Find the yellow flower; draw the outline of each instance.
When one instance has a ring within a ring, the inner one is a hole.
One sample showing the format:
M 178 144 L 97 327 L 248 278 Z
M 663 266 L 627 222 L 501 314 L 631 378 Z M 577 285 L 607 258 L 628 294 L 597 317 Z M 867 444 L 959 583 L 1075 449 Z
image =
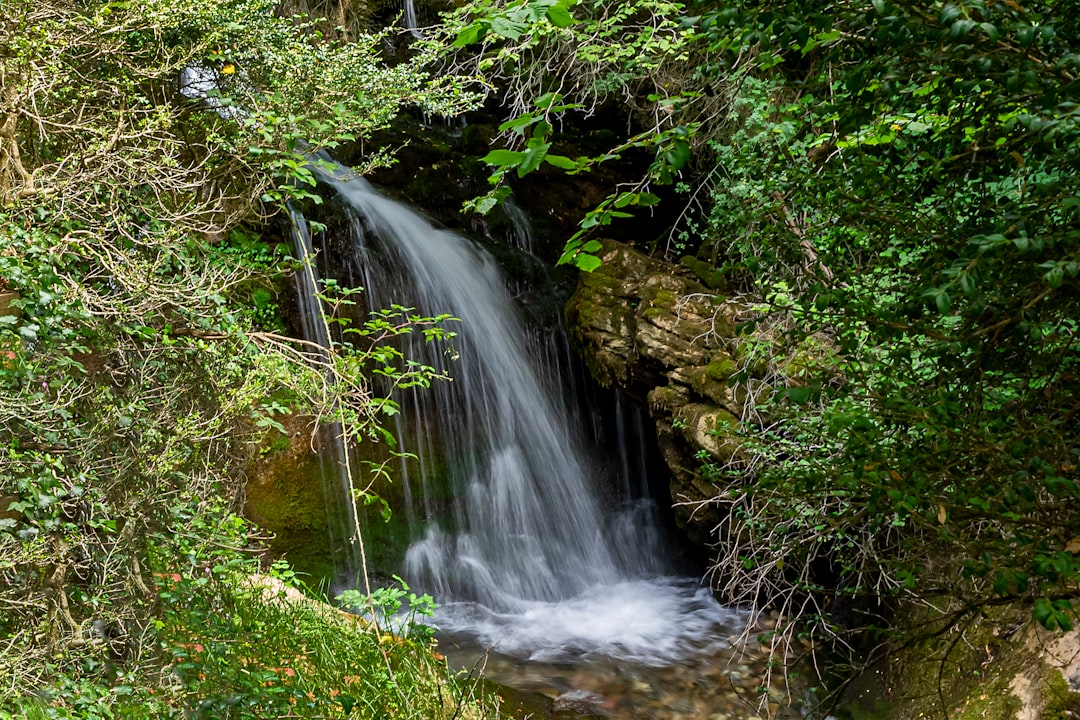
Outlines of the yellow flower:
M 221 70 L 221 74 L 228 75 L 235 74 L 236 70 L 235 66 L 232 63 L 228 63 L 223 66 Z

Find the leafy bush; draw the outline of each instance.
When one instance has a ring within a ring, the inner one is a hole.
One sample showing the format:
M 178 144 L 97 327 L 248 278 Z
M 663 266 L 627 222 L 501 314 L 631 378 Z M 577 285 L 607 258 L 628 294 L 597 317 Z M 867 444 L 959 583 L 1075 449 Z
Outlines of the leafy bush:
M 264 426 L 285 408 L 349 422 L 350 433 L 377 436 L 376 419 L 393 407 L 366 383 L 369 369 L 393 375 L 393 354 L 372 351 L 389 320 L 382 316 L 350 334 L 350 344 L 317 351 L 280 334 L 271 289 L 298 266 L 243 230 L 264 222 L 288 200 L 316 202 L 306 153 L 352 139 L 364 139 L 406 104 L 453 113 L 473 102 L 452 79 L 430 78 L 423 56 L 389 69 L 378 61 L 379 38 L 330 45 L 307 33 L 305 22 L 275 15 L 275 4 L 256 0 L 138 0 L 122 3 L 9 0 L 0 16 L 4 77 L 0 108 L 0 285 L 10 303 L 0 318 L 0 637 L 3 641 L 1 704 L 53 716 L 173 715 L 197 705 L 198 685 L 171 692 L 177 664 L 158 644 L 166 628 L 194 621 L 165 616 L 151 571 L 177 572 L 191 581 L 176 598 L 184 610 L 237 608 L 243 604 L 222 575 L 248 554 L 247 541 L 231 511 L 240 502 L 244 467 Z M 409 366 L 402 382 L 422 384 L 425 370 Z M 332 365 L 341 382 L 327 382 L 326 364 Z M 387 160 L 375 152 L 367 165 Z

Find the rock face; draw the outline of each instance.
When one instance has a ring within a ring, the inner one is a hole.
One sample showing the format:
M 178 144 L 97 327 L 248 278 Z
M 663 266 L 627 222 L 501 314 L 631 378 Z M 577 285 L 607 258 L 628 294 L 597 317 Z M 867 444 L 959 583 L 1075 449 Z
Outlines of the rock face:
M 1032 620 L 1029 606 L 1017 605 L 984 608 L 976 617 L 894 652 L 883 666 L 858 678 L 847 693 L 846 717 L 906 720 L 947 716 L 956 720 L 1057 720 L 1080 717 L 1080 630 L 1048 632 Z M 908 608 L 901 621 L 930 621 L 934 629 L 942 619 L 925 608 Z
M 677 516 L 692 540 L 703 545 L 711 542 L 711 532 L 721 519 L 712 499 L 717 495 L 716 473 L 736 463 L 745 453 L 733 432 L 747 410 L 746 384 L 729 386 L 728 380 L 746 363 L 739 361 L 735 328 L 740 306 L 709 290 L 680 268 L 651 259 L 626 245 L 606 240 L 601 255 L 604 264 L 591 274 L 582 274 L 577 289 L 565 307 L 569 328 L 594 378 L 604 386 L 616 386 L 646 404 L 656 425 L 660 448 L 673 475 L 671 488 Z

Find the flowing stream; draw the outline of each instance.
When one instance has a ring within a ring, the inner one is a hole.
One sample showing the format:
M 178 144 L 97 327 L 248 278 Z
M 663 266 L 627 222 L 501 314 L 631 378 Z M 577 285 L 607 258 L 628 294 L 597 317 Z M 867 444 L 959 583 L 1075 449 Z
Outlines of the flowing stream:
M 643 690 L 639 669 L 661 674 L 673 668 L 694 666 L 707 675 L 732 659 L 731 638 L 744 628 L 740 612 L 719 605 L 697 580 L 676 574 L 654 504 L 645 494 L 641 439 L 621 442 L 611 458 L 585 442 L 588 436 L 556 363 L 566 346 L 558 333 L 528 333 L 493 257 L 464 237 L 436 227 L 410 207 L 382 196 L 367 182 L 340 166 L 332 171 L 319 170 L 322 180 L 334 189 L 347 217 L 351 270 L 371 307 L 406 305 L 425 315 L 452 314 L 457 335 L 449 345 L 412 339 L 406 353 L 452 378 L 404 397 L 399 433 L 401 450 L 415 455 L 395 475 L 404 492 L 410 539 L 401 573 L 414 588 L 432 593 L 439 607 L 434 620 L 450 649 L 461 648 L 462 660 L 490 651 L 489 670 L 499 680 L 599 707 L 612 695 L 622 698 Z M 535 681 L 537 666 L 560 678 L 567 667 L 592 667 L 596 677 L 620 676 L 616 689 L 595 680 Z M 614 432 L 629 439 L 644 429 L 640 414 L 618 407 Z

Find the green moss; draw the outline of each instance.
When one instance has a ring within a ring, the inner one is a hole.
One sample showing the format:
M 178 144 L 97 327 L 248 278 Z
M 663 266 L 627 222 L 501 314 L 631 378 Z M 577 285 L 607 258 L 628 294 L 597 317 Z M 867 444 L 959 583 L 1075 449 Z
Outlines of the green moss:
M 665 309 L 656 307 L 649 307 L 642 312 L 643 319 L 648 320 L 654 320 L 669 313 Z
M 583 288 L 596 293 L 600 291 L 609 291 L 602 293 L 614 296 L 611 300 L 612 303 L 619 302 L 618 298 L 624 290 L 623 282 L 615 275 L 604 272 L 608 265 L 603 265 L 592 273 L 583 273 L 579 282 Z
M 287 451 L 290 445 L 290 439 L 286 433 L 276 430 L 271 430 L 264 439 L 259 451 L 262 457 L 273 455 Z
M 652 307 L 672 311 L 675 307 L 678 301 L 678 297 L 675 292 L 654 286 L 643 289 L 642 296 L 651 303 Z
M 739 425 L 739 420 L 735 415 L 726 410 L 718 410 L 715 414 L 710 423 L 709 434 L 719 437 L 726 437 L 731 435 L 733 431 L 737 430 Z
M 280 438 L 273 441 L 272 448 L 258 464 L 247 487 L 246 514 L 261 527 L 274 534 L 269 550 L 274 557 L 284 558 L 314 586 L 334 578 L 335 555 L 341 551 L 333 547 L 331 526 L 326 515 L 326 502 L 318 457 L 313 453 L 291 452 L 297 443 L 284 434 L 278 434 L 285 440 L 282 448 Z
M 993 683 L 979 683 L 967 686 L 973 690 L 959 709 L 959 714 L 953 716 L 957 720 L 1014 720 L 1020 710 L 1020 702 L 1012 692 L 1007 682 L 1000 677 L 994 679 Z
M 1059 670 L 1046 664 L 1042 641 L 1035 633 L 1042 632 L 1030 625 L 1030 607 L 1019 605 L 986 608 L 978 620 L 963 627 L 963 638 L 956 638 L 956 626 L 939 634 L 932 632 L 945 618 L 926 609 L 908 608 L 899 613 L 896 620 L 906 626 L 923 627 L 929 634 L 926 639 L 891 655 L 884 674 L 870 673 L 883 681 L 882 686 L 890 688 L 890 705 L 875 712 L 863 701 L 880 693 L 861 694 L 849 690 L 846 694 L 847 702 L 835 716 L 851 720 L 916 720 L 942 716 L 942 700 L 952 720 L 1014 720 L 1022 711 L 1042 708 L 1041 720 L 1062 720 L 1080 715 L 1080 693 L 1073 692 Z
M 716 268 L 712 263 L 704 261 L 692 255 L 687 255 L 680 258 L 680 264 L 685 267 L 691 270 L 698 279 L 710 290 L 720 290 L 725 284 L 725 278 L 721 271 Z
M 713 360 L 705 367 L 705 374 L 707 378 L 719 382 L 724 382 L 737 371 L 737 365 L 733 358 L 725 353 L 721 353 L 713 358 Z
M 1072 718 L 1080 717 L 1080 693 L 1072 691 L 1068 683 L 1059 671 L 1051 670 L 1044 689 L 1047 699 L 1047 703 L 1040 720 L 1066 720 Z

